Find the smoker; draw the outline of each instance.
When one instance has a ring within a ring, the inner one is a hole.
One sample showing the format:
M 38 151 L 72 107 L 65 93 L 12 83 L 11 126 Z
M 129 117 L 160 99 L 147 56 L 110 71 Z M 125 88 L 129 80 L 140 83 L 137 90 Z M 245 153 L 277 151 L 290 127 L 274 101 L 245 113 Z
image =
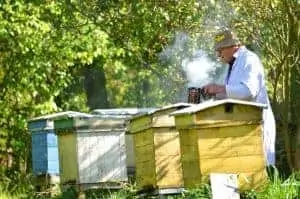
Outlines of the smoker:
M 207 100 L 214 99 L 214 96 L 212 95 L 210 95 L 206 93 L 205 92 L 203 88 L 193 87 L 189 87 L 188 90 L 188 103 L 197 104 L 201 103 Z

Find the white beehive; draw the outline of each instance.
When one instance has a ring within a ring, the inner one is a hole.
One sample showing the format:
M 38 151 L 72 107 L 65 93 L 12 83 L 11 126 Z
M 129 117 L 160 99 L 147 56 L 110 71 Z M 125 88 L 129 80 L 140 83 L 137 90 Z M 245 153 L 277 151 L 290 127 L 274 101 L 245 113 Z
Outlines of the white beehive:
M 124 113 L 120 110 L 108 109 L 109 110 L 93 111 L 93 117 L 87 118 L 82 118 L 78 117 L 74 118 L 68 118 L 57 120 L 55 122 L 56 133 L 58 134 L 58 142 L 61 184 L 77 184 L 84 188 L 89 188 L 92 186 L 98 187 L 115 188 L 119 187 L 121 182 L 127 181 L 126 147 L 125 142 L 126 119 L 129 117 L 121 114 Z

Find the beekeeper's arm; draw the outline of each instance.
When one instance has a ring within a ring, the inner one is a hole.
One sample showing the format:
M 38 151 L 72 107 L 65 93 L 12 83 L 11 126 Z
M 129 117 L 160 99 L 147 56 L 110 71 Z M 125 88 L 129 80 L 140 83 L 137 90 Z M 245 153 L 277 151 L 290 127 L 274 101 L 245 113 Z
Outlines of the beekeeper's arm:
M 262 67 L 260 62 L 258 58 L 252 56 L 246 59 L 242 68 L 240 68 L 239 73 L 235 73 L 236 77 L 230 77 L 233 78 L 237 78 L 241 80 L 238 84 L 229 84 L 225 86 L 226 94 L 227 98 L 239 99 L 242 100 L 250 100 L 256 98 L 260 88 L 260 76 L 262 75 L 260 70 Z M 241 67 L 239 66 L 234 66 L 237 67 Z

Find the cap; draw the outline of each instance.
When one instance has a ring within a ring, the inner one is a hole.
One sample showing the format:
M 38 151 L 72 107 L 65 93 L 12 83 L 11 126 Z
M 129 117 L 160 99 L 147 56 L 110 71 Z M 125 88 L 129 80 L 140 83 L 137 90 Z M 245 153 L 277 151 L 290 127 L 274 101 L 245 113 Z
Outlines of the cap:
M 216 50 L 218 50 L 222 48 L 238 45 L 240 45 L 240 42 L 235 33 L 234 33 L 228 29 L 224 29 L 220 31 L 215 35 L 214 40 L 215 43 L 214 48 Z

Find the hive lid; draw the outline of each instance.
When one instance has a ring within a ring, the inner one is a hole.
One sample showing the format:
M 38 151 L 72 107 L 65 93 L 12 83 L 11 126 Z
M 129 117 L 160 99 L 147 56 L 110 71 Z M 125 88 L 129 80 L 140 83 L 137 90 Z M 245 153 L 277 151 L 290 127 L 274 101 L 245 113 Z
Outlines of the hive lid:
M 28 129 L 33 132 L 43 130 L 50 130 L 54 128 L 54 120 L 58 120 L 68 118 L 75 117 L 79 117 L 84 118 L 91 117 L 93 116 L 89 114 L 72 111 L 64 111 L 66 112 L 61 112 L 57 113 L 49 114 L 33 118 L 28 121 Z
M 37 117 L 30 119 L 29 122 L 40 120 L 44 120 L 59 119 L 67 118 L 72 117 L 92 117 L 92 115 L 90 114 L 78 112 L 72 111 L 64 111 L 66 112 L 61 112 L 57 113 L 49 114 Z
M 154 108 L 115 108 L 113 109 L 96 109 L 92 111 L 92 114 L 105 117 L 122 116 L 130 116 L 145 113 L 156 109 Z
M 238 104 L 250 106 L 255 106 L 259 108 L 267 108 L 267 105 L 265 104 L 253 102 L 245 101 L 241 100 L 229 99 L 221 99 L 223 100 L 206 101 L 202 103 L 188 107 L 184 109 L 179 110 L 172 113 L 169 115 L 175 115 L 190 114 L 194 113 L 210 108 L 220 105 L 225 104 Z
M 181 103 L 177 103 L 164 106 L 154 109 L 142 114 L 137 115 L 132 117 L 131 119 L 135 119 L 140 117 L 149 116 L 147 115 L 152 115 L 158 112 L 162 112 L 169 109 L 176 108 L 183 108 L 192 106 L 196 106 L 194 104 L 179 102 Z
M 146 113 L 134 116 L 129 120 L 129 124 L 126 133 L 130 134 L 140 132 L 150 128 L 162 128 L 166 127 L 171 128 L 175 127 L 175 123 L 174 118 L 169 115 L 171 113 L 178 109 L 185 108 L 190 106 L 194 106 L 193 104 L 185 103 L 176 103 L 174 104 L 166 105 Z

